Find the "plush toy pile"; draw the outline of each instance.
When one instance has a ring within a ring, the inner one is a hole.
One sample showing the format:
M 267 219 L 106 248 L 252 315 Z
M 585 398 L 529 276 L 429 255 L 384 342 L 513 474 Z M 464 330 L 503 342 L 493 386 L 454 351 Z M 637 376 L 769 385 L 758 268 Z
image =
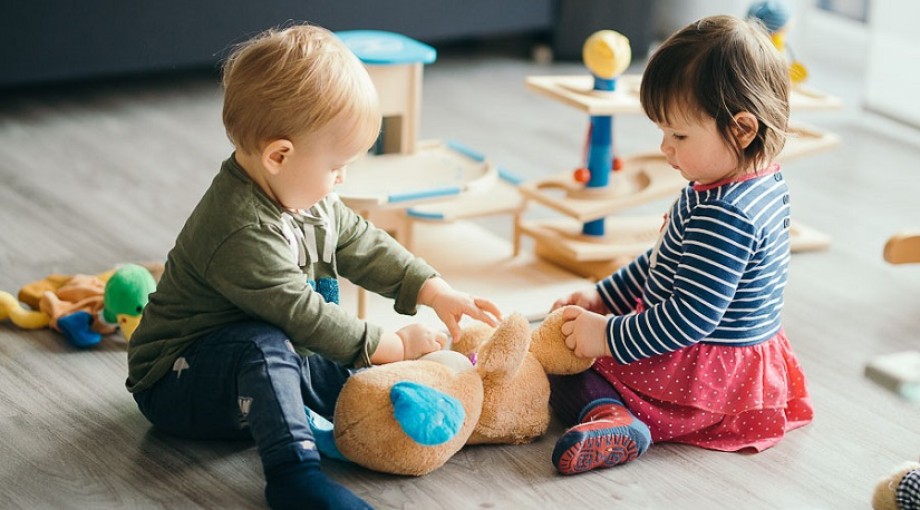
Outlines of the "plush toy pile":
M 489 443 L 520 444 L 532 441 L 546 432 L 550 421 L 548 373 L 559 374 L 577 373 L 590 367 L 594 360 L 577 359 L 565 345 L 561 331 L 561 310 L 556 310 L 533 332 L 523 315 L 511 315 L 495 329 L 479 324 L 466 328 L 452 346 L 453 351 L 440 351 L 415 361 L 407 361 L 378 366 L 361 372 L 349 379 L 338 400 L 334 420 L 334 443 L 345 458 L 370 469 L 395 474 L 424 475 L 440 467 L 465 445 Z
M 9 319 L 16 326 L 25 329 L 37 329 L 48 327 L 61 333 L 73 346 L 81 348 L 90 347 L 99 343 L 104 335 L 111 334 L 120 329 L 123 337 L 128 341 L 139 322 L 150 293 L 155 289 L 155 275 L 161 272 L 161 265 L 153 265 L 149 268 L 134 264 L 126 264 L 117 268 L 98 275 L 65 275 L 53 274 L 24 286 L 15 297 L 8 293 L 0 291 L 0 321 Z

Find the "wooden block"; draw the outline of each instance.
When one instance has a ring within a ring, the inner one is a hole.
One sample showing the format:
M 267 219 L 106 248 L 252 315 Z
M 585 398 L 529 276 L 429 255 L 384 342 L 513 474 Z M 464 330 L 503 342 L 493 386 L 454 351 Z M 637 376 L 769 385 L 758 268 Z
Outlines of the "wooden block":
M 884 248 L 883 256 L 886 261 L 892 264 L 920 263 L 920 232 L 901 232 L 888 239 Z
M 907 400 L 920 403 L 920 351 L 906 351 L 896 353 L 881 355 L 874 358 L 866 365 L 865 376 L 874 382 Z

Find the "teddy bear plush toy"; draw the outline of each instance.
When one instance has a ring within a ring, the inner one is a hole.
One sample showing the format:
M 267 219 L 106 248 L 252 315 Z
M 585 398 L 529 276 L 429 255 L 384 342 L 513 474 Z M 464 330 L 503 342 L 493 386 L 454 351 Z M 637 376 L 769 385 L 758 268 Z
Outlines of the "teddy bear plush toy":
M 461 336 L 452 345 L 452 351 L 440 351 L 417 360 L 378 366 L 361 372 L 350 378 L 339 396 L 334 417 L 334 443 L 344 458 L 373 470 L 389 473 L 420 476 L 439 468 L 466 444 L 520 444 L 530 442 L 545 433 L 550 421 L 548 373 L 559 374 L 578 373 L 590 367 L 594 360 L 577 358 L 565 345 L 561 330 L 561 310 L 556 310 L 534 331 L 521 314 L 510 315 L 496 329 L 480 324 L 465 328 Z

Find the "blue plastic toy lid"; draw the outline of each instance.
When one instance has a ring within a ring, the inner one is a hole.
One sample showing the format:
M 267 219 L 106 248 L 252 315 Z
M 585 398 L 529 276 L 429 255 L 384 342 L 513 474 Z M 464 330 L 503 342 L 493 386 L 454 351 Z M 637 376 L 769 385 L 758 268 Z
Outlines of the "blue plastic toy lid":
M 336 31 L 337 36 L 355 53 L 363 63 L 373 65 L 394 65 L 416 63 L 430 64 L 436 60 L 437 53 L 435 49 L 430 46 L 398 33 L 374 30 Z

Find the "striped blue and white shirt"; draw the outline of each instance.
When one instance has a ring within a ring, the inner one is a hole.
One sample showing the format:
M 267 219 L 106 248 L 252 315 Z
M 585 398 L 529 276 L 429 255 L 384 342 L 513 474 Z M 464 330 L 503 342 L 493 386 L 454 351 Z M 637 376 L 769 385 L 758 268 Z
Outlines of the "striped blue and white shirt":
M 691 185 L 684 189 L 666 217 L 659 244 L 596 285 L 612 315 L 607 324 L 607 341 L 614 359 L 623 364 L 675 351 L 699 342 L 735 346 L 753 345 L 768 340 L 781 329 L 780 316 L 790 254 L 788 189 L 777 164 L 773 165 L 752 178 L 704 186 Z

